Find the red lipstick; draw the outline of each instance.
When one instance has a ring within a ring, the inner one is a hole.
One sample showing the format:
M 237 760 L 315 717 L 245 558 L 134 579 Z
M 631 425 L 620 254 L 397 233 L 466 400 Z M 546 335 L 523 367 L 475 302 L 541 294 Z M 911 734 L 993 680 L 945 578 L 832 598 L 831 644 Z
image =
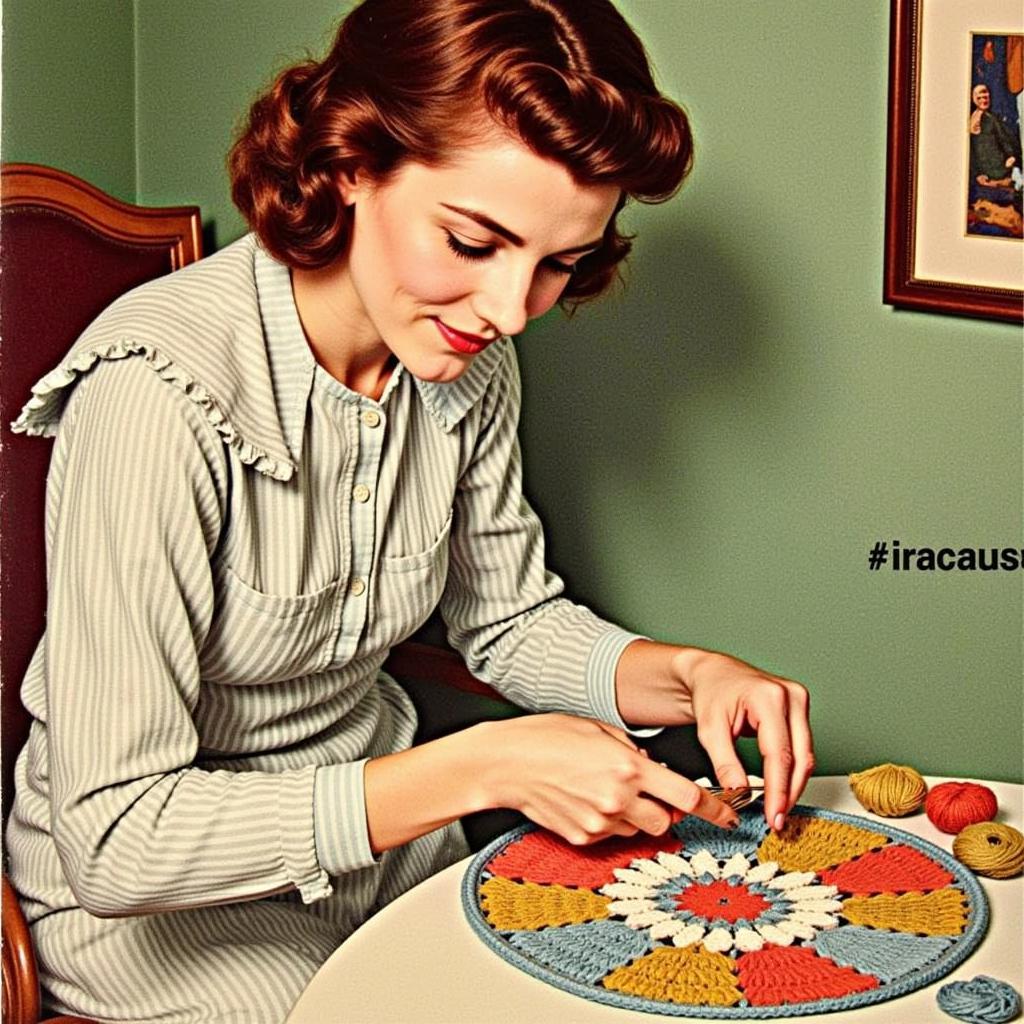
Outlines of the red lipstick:
M 463 354 L 476 355 L 485 349 L 494 339 L 490 339 L 460 331 L 450 327 L 435 317 L 433 320 L 443 338 L 454 350 Z

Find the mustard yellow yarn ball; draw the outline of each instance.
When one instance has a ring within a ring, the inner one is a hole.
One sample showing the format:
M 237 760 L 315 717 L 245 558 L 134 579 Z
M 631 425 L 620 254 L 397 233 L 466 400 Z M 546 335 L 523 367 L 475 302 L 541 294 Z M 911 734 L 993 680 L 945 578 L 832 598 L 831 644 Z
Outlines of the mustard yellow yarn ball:
M 987 821 L 966 826 L 953 841 L 953 855 L 974 872 L 988 877 L 1000 879 L 1013 877 L 1024 872 L 1024 834 L 1012 826 L 995 822 Z
M 911 767 L 886 763 L 849 775 L 851 790 L 861 805 L 873 813 L 887 817 L 900 817 L 908 815 L 920 809 L 926 798 L 927 786 L 921 775 Z

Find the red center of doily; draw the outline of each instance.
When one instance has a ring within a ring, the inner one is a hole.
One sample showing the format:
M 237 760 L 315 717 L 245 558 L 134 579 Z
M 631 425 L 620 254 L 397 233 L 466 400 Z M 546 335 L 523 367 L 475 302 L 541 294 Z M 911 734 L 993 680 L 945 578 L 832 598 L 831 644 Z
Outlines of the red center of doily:
M 709 920 L 720 918 L 733 924 L 740 919 L 754 920 L 771 906 L 763 896 L 752 892 L 743 884 L 734 885 L 725 880 L 716 880 L 706 884 L 696 884 L 689 886 L 675 897 L 677 907 Z

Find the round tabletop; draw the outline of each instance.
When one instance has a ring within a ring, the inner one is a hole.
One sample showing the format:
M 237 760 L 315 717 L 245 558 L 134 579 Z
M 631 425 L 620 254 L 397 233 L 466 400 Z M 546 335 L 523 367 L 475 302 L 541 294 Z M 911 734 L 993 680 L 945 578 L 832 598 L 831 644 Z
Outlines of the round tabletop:
M 626 1019 L 679 1024 L 680 1017 L 634 1013 L 574 996 L 525 974 L 496 955 L 474 934 L 463 912 L 459 888 L 471 858 L 466 858 L 413 888 L 363 925 L 324 964 L 294 1007 L 286 1024 L 461 1024 L 620 1024 Z M 1005 880 L 979 879 L 989 900 L 991 916 L 988 932 L 976 951 L 961 966 L 936 983 L 895 1000 L 843 1012 L 800 1016 L 800 1021 L 859 1022 L 863 1024 L 934 1024 L 949 1019 L 938 1008 L 935 996 L 940 985 L 985 974 L 1008 982 L 1021 991 L 1024 980 L 1024 926 L 1020 909 L 1024 903 L 1024 878 Z M 937 830 L 922 812 L 903 819 L 879 818 L 865 811 L 851 794 L 846 776 L 812 778 L 800 803 L 846 812 L 892 825 L 950 851 L 953 837 Z M 1000 810 L 997 820 L 1024 828 L 1024 787 L 1015 784 L 984 782 L 996 793 Z M 929 786 L 948 780 L 926 777 Z

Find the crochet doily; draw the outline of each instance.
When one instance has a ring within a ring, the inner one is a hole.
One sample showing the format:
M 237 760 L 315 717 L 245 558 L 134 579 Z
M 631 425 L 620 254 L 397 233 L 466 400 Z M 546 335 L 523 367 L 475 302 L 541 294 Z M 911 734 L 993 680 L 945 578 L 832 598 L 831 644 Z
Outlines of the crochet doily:
M 687 817 L 663 837 L 613 838 L 588 847 L 575 847 L 544 830 L 523 826 L 496 840 L 474 858 L 463 881 L 463 904 L 471 925 L 489 947 L 515 966 L 550 984 L 601 1003 L 665 1014 L 720 1018 L 778 1017 L 849 1009 L 899 996 L 940 979 L 965 959 L 982 938 L 988 921 L 987 901 L 975 877 L 944 850 L 903 831 L 851 815 L 802 806 L 794 808 L 781 835 L 770 834 L 758 804 L 740 811 L 740 827 L 729 832 Z

